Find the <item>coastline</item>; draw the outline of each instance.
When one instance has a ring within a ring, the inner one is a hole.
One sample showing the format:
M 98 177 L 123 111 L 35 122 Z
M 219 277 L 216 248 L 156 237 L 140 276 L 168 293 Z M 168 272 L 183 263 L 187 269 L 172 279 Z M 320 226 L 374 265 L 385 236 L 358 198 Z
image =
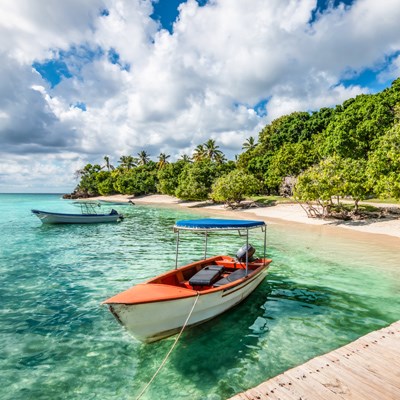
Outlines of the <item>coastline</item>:
M 396 239 L 400 239 L 400 218 L 396 219 L 385 218 L 379 219 L 373 219 L 358 221 L 346 221 L 324 220 L 308 218 L 301 206 L 297 204 L 280 204 L 272 206 L 262 207 L 256 207 L 238 210 L 228 210 L 222 205 L 207 204 L 206 202 L 194 202 L 182 201 L 174 197 L 166 195 L 151 195 L 136 197 L 133 198 L 127 195 L 114 195 L 110 196 L 101 196 L 91 198 L 87 200 L 100 200 L 104 202 L 115 202 L 128 203 L 130 199 L 134 204 L 176 207 L 184 207 L 200 213 L 212 215 L 221 214 L 226 216 L 242 218 L 260 218 L 268 223 L 301 224 L 309 226 L 319 227 L 323 226 L 330 229 L 340 230 L 343 235 L 345 232 L 352 233 L 371 234 L 380 236 L 385 235 Z

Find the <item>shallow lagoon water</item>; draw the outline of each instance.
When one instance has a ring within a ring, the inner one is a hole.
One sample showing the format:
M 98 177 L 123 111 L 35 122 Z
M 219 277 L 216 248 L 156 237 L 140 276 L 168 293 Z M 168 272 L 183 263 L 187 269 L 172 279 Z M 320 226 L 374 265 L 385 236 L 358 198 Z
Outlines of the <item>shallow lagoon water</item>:
M 113 206 L 126 215 L 125 221 L 119 224 L 44 226 L 30 212 L 31 208 L 69 212 L 75 209 L 71 201 L 62 201 L 58 195 L 4 195 L 0 196 L 1 228 L 0 256 L 1 302 L 0 345 L 2 352 L 0 359 L 0 399 L 135 399 L 154 373 L 172 344 L 174 337 L 149 345 L 138 343 L 121 328 L 101 302 L 116 293 L 173 267 L 175 260 L 175 237 L 171 229 L 176 219 L 199 217 L 186 210 L 138 206 Z M 268 256 L 273 259 L 268 277 L 245 302 L 227 313 L 207 323 L 185 331 L 167 363 L 142 398 L 147 399 L 224 399 L 261 382 L 309 359 L 343 345 L 370 331 L 381 328 L 400 318 L 400 254 L 393 247 L 356 235 L 352 241 L 348 235 L 335 236 L 323 229 L 310 229 L 296 225 L 270 224 L 268 228 Z M 180 265 L 202 256 L 203 244 L 200 236 L 189 234 L 182 237 Z M 244 240 L 232 235 L 228 239 L 214 236 L 209 240 L 209 253 L 234 255 Z M 261 253 L 263 236 L 257 234 L 252 243 Z

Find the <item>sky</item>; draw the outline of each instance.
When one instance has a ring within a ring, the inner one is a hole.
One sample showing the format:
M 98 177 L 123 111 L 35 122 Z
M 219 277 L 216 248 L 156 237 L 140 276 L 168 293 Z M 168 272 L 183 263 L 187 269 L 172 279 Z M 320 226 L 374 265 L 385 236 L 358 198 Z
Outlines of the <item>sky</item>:
M 135 155 L 144 149 L 155 162 L 161 152 L 171 155 L 172 162 L 184 154 L 190 155 L 196 146 L 212 138 L 229 159 L 242 152 L 242 143 L 250 136 L 258 137 L 260 130 L 277 117 L 295 111 L 311 111 L 340 104 L 347 99 L 363 93 L 374 93 L 388 87 L 400 74 L 400 4 L 399 0 L 213 0 L 84 0 L 0 0 L 0 192 L 23 193 L 45 192 L 70 193 L 77 184 L 73 173 L 88 163 L 103 164 L 105 154 L 115 166 L 122 155 Z

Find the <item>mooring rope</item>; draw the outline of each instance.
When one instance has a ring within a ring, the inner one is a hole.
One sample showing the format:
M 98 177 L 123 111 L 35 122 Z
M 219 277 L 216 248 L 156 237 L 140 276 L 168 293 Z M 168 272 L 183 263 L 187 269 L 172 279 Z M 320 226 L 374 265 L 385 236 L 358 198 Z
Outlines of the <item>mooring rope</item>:
M 170 355 L 174 349 L 183 332 L 187 325 L 192 314 L 194 310 L 200 295 L 197 291 L 197 295 L 194 303 L 187 317 L 185 322 L 182 327 L 173 344 L 163 360 L 159 367 L 150 380 L 141 392 L 136 399 L 136 400 L 140 399 L 151 384 L 163 367 L 166 363 Z

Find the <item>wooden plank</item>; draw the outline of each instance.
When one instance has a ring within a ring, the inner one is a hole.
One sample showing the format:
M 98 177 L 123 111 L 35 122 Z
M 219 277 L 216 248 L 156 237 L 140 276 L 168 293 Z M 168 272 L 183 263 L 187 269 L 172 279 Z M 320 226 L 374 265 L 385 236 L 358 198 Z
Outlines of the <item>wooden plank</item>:
M 390 382 L 400 389 L 400 367 L 393 366 L 393 363 L 388 363 L 386 358 L 381 360 L 381 355 L 376 355 L 366 354 L 361 352 L 359 353 L 354 353 L 349 356 L 345 355 L 343 357 L 347 359 L 353 366 L 353 368 L 357 368 L 359 365 L 363 365 L 366 370 L 376 375 L 385 377 L 390 380 Z
M 339 356 L 345 356 L 349 357 L 355 354 L 360 354 L 358 355 L 367 354 L 370 355 L 368 356 L 382 358 L 382 354 L 384 354 L 384 358 L 387 362 L 392 363 L 396 366 L 399 362 L 399 357 L 391 351 L 386 351 L 384 347 L 380 346 L 376 346 L 368 348 L 367 352 L 365 348 L 342 348 L 335 350 L 335 354 Z
M 382 358 L 382 353 L 380 349 L 371 349 L 367 352 L 357 351 L 352 352 L 344 351 L 343 349 L 339 349 L 334 352 L 329 354 L 338 358 L 343 357 L 352 362 L 355 369 L 359 365 L 371 372 L 378 375 L 390 376 L 394 383 L 400 383 L 400 358 L 393 358 L 386 352 L 384 358 Z
M 300 394 L 302 399 L 305 398 L 315 399 L 319 397 L 327 400 L 335 400 L 342 399 L 342 397 L 335 394 L 330 388 L 325 386 L 317 379 L 305 371 L 299 368 L 295 368 L 284 373 L 293 380 L 293 384 L 297 390 Z
M 391 355 L 395 358 L 399 357 L 400 355 L 400 348 L 399 348 L 395 345 L 399 343 L 399 339 L 393 338 L 385 338 L 379 340 L 375 343 L 370 343 L 366 341 L 361 341 L 360 344 L 361 342 L 366 350 L 369 346 L 372 351 L 375 349 L 381 352 L 383 352 L 388 353 L 389 357 Z
M 364 391 L 361 393 L 353 390 L 353 382 L 345 377 L 337 375 L 337 370 L 331 373 L 327 370 L 321 369 L 315 369 L 315 367 L 311 366 L 307 363 L 302 366 L 307 373 L 312 374 L 313 378 L 321 383 L 325 387 L 333 392 L 336 396 L 336 398 L 340 398 L 351 400 L 376 400 L 378 397 L 368 397 L 368 392 Z
M 396 394 L 400 393 L 399 389 L 391 383 L 384 375 L 378 376 L 366 370 L 362 364 L 355 366 L 351 363 L 349 363 L 347 358 L 340 358 L 339 365 L 338 365 L 342 374 L 343 374 L 347 380 L 348 377 L 353 383 L 354 381 L 355 389 L 360 390 L 359 388 L 365 388 L 370 393 L 377 393 L 377 398 L 386 393 L 391 398 L 395 398 Z M 327 361 L 330 361 L 333 357 L 328 354 L 325 357 Z
M 324 393 L 324 398 L 328 400 L 330 399 L 328 390 L 325 394 L 324 388 L 321 388 L 317 382 L 318 387 L 315 389 L 315 383 L 308 382 L 309 392 L 306 397 L 304 394 L 304 388 L 305 386 L 302 381 L 304 378 L 301 376 L 291 375 L 295 370 L 289 370 L 288 372 L 277 377 L 277 383 L 283 388 L 290 393 L 293 398 L 297 399 L 301 399 L 305 400 L 306 399 L 311 398 L 313 392 Z
M 400 321 L 397 322 L 387 327 L 364 336 L 349 344 L 322 356 L 317 357 L 298 367 L 291 369 L 280 375 L 267 381 L 252 389 L 234 396 L 230 400 L 342 400 L 400 400 Z

